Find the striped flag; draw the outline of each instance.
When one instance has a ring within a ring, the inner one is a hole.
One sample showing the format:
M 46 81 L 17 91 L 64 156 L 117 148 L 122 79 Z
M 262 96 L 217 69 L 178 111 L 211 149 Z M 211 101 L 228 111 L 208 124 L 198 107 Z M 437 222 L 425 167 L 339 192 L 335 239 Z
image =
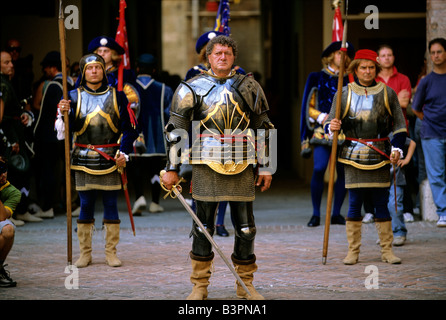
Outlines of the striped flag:
M 342 16 L 341 11 L 339 7 L 339 2 L 336 2 L 335 12 L 333 21 L 332 32 L 332 42 L 341 41 L 342 41 L 343 33 L 343 27 Z

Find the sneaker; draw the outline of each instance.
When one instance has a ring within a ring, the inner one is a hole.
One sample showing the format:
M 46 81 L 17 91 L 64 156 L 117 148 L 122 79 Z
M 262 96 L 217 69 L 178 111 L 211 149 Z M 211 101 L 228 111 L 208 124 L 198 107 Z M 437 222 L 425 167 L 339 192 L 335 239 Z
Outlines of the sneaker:
M 32 214 L 33 214 L 43 211 L 40 207 L 40 206 L 35 203 L 33 203 L 28 206 L 28 211 Z
M 81 208 L 80 207 L 76 208 L 73 212 L 72 210 L 72 217 L 79 217 Z
M 407 212 L 403 214 L 404 218 L 404 221 L 407 222 L 414 222 L 414 218 L 412 214 L 408 212 Z
M 406 241 L 406 237 L 404 236 L 395 236 L 393 241 L 393 245 L 396 246 L 400 246 L 404 245 L 405 241 Z
M 16 282 L 11 279 L 9 275 L 9 271 L 5 270 L 5 268 L 4 267 L 8 265 L 1 265 L 0 268 L 0 287 L 5 287 L 3 288 L 10 287 L 14 287 L 18 284 Z
M 438 221 L 437 222 L 437 227 L 446 227 L 446 216 L 440 216 Z
M 17 220 L 11 217 L 12 218 L 7 219 L 14 223 L 14 225 L 18 227 L 18 226 L 22 226 L 26 223 L 25 222 L 21 220 Z
M 26 214 L 18 214 L 16 215 L 17 219 L 26 222 L 39 222 L 43 221 L 43 219 L 35 216 L 28 212 L 24 213 Z
M 158 204 L 154 202 L 151 202 L 150 207 L 149 205 L 149 210 L 151 213 L 162 212 L 164 211 L 164 208 Z
M 374 221 L 374 215 L 371 213 L 366 213 L 363 218 L 362 222 L 366 224 L 371 223 L 375 222 Z
M 132 214 L 135 216 L 139 216 L 141 215 L 143 210 L 145 209 L 147 204 L 144 196 L 140 196 L 135 202 L 132 209 Z
M 46 211 L 41 211 L 34 215 L 37 217 L 44 218 L 54 218 L 54 211 L 52 207 L 51 209 L 50 209 Z

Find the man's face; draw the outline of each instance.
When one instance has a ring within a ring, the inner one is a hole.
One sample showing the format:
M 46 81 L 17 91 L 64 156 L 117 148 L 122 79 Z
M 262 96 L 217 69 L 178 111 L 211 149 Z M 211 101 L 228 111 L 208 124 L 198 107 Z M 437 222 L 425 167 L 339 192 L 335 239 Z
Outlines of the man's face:
M 111 63 L 112 59 L 112 52 L 110 48 L 106 47 L 99 47 L 97 50 L 97 54 L 101 56 L 104 60 L 106 65 L 108 65 Z
M 371 85 L 376 76 L 376 66 L 374 62 L 369 60 L 361 60 L 360 64 L 359 65 L 355 71 L 355 73 L 359 81 L 362 85 L 367 86 Z
M 384 68 L 389 68 L 393 67 L 395 58 L 391 49 L 387 48 L 384 48 L 379 51 L 379 57 L 378 55 L 380 65 Z
M 211 66 L 211 68 L 217 76 L 223 77 L 227 76 L 230 72 L 235 60 L 235 57 L 233 53 L 232 47 L 226 46 L 219 44 L 215 44 L 211 54 L 207 57 Z
M 430 49 L 430 56 L 432 61 L 434 65 L 439 66 L 444 65 L 446 62 L 446 52 L 445 50 L 440 44 L 436 43 L 432 45 Z
M 0 186 L 6 184 L 7 180 L 7 171 L 3 173 L 0 173 Z
M 19 41 L 15 40 L 9 40 L 8 43 L 7 51 L 9 52 L 13 61 L 19 60 L 18 59 L 19 57 L 22 49 Z
M 101 64 L 97 63 L 92 63 L 90 64 L 86 65 L 84 74 L 85 76 L 85 80 L 87 84 L 91 84 L 95 85 L 101 83 L 103 79 L 104 75 L 103 70 Z
M 1 73 L 6 74 L 4 75 L 12 76 L 14 72 L 14 67 L 12 61 L 11 55 L 9 53 L 2 51 L 1 54 Z
M 333 60 L 331 64 L 333 65 L 331 66 L 337 68 L 335 69 L 340 69 L 341 64 L 342 52 L 341 50 L 337 50 L 334 54 Z

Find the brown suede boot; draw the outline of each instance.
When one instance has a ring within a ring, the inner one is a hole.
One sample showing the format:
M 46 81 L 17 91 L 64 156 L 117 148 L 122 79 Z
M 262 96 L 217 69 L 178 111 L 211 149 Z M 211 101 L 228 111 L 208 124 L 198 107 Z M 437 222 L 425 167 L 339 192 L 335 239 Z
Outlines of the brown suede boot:
M 252 283 L 253 281 L 253 275 L 256 270 L 257 272 L 257 266 L 255 263 L 256 259 L 255 254 L 252 259 L 248 260 L 239 260 L 234 257 L 234 255 L 231 255 L 231 258 L 236 271 L 245 285 L 249 289 L 250 295 L 246 292 L 242 285 L 236 280 L 237 287 L 236 292 L 237 297 L 249 300 L 266 300 L 263 296 L 257 292 Z
M 78 220 L 77 227 L 77 234 L 79 241 L 80 252 L 80 256 L 78 260 L 74 264 L 76 267 L 81 268 L 87 267 L 92 261 L 92 237 L 94 229 L 94 221 L 86 220 Z
M 116 254 L 117 250 L 116 247 L 119 242 L 120 236 L 120 220 L 112 220 L 114 221 L 109 220 L 105 221 L 104 219 L 104 226 L 106 234 L 105 241 L 106 239 L 105 250 L 106 262 L 109 266 L 114 267 L 120 267 L 122 264 L 118 258 Z
M 392 249 L 393 235 L 392 227 L 391 225 L 391 221 L 377 221 L 375 218 L 375 225 L 379 236 L 381 248 L 381 252 L 382 256 L 381 257 L 382 261 L 393 264 L 397 264 L 401 263 L 401 259 L 395 256 Z
M 362 233 L 362 221 L 352 221 L 347 218 L 346 223 L 346 232 L 348 243 L 348 253 L 342 262 L 346 265 L 353 265 L 358 262 L 361 243 Z
M 194 285 L 191 293 L 187 298 L 187 300 L 207 300 L 208 292 L 207 288 L 210 283 L 209 280 L 211 276 L 211 269 L 214 257 L 214 253 L 207 257 L 203 257 L 197 256 L 190 252 L 190 256 L 192 265 L 192 272 L 190 278 L 191 283 Z

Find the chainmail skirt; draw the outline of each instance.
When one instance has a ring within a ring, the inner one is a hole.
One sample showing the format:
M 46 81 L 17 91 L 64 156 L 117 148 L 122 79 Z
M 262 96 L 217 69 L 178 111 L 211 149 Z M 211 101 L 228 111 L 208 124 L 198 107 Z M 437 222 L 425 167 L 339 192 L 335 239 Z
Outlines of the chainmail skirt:
M 108 174 L 102 175 L 94 175 L 86 173 L 82 171 L 75 171 L 75 185 L 77 191 L 98 190 L 119 190 L 122 188 L 120 174 L 116 171 Z
M 202 164 L 193 165 L 192 172 L 192 196 L 195 200 L 216 202 L 223 201 L 244 201 L 242 202 L 254 201 L 255 197 L 255 184 L 253 167 L 249 166 L 243 171 L 241 173 L 234 175 L 224 175 L 216 172 L 206 165 Z

